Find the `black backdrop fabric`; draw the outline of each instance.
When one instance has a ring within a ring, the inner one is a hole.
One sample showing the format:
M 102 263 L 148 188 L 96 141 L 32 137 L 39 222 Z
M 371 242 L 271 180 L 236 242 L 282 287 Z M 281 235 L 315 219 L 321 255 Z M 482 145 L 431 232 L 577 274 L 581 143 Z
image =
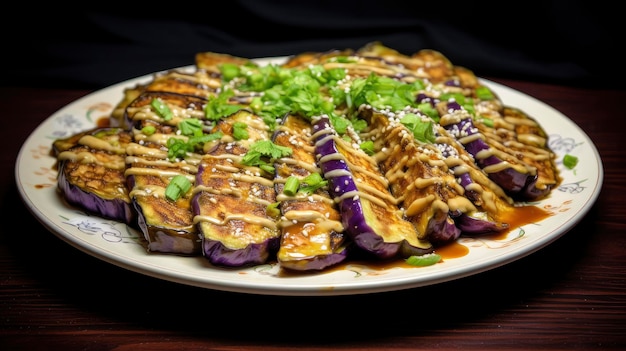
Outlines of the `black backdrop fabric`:
M 110 4 L 104 3 L 87 7 L 56 4 L 52 7 L 30 4 L 17 4 L 19 9 L 4 14 L 2 24 L 4 36 L 2 85 L 13 85 L 99 89 L 129 79 L 158 71 L 193 64 L 195 53 L 209 51 L 250 58 L 284 56 L 306 51 L 326 51 L 334 49 L 358 48 L 375 40 L 404 54 L 411 54 L 421 49 L 437 49 L 455 64 L 469 68 L 479 76 L 509 78 L 590 87 L 622 87 L 626 71 L 620 68 L 618 50 L 623 43 L 617 11 L 599 1 L 568 1 L 564 0 L 513 2 L 400 1 L 396 0 L 328 1 L 231 0 L 227 1 Z

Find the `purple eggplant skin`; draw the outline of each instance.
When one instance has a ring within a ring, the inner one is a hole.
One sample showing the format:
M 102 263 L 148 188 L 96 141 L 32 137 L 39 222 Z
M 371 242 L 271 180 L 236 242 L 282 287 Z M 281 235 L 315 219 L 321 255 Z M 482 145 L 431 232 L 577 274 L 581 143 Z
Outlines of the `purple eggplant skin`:
M 509 228 L 508 223 L 502 223 L 489 219 L 484 212 L 473 213 L 472 214 L 464 213 L 454 218 L 455 225 L 462 231 L 462 235 L 475 236 L 500 232 Z
M 332 128 L 328 116 L 320 116 L 313 119 L 316 152 L 318 156 L 318 164 L 323 174 L 330 184 L 329 189 L 332 196 L 338 201 L 343 224 L 346 231 L 357 247 L 381 259 L 387 259 L 401 255 L 405 257 L 413 255 L 422 255 L 434 251 L 430 242 L 418 245 L 412 245 L 406 240 L 387 242 L 385 238 L 385 232 L 392 230 L 390 225 L 394 220 L 391 215 L 386 218 L 378 218 L 372 213 L 366 213 L 361 198 L 357 196 L 345 196 L 351 193 L 358 194 L 358 189 L 349 166 L 342 157 L 332 157 L 340 154 L 333 138 L 328 136 Z M 411 224 L 410 226 L 417 237 L 417 233 Z M 376 224 L 377 231 L 370 224 Z
M 150 252 L 157 252 L 167 254 L 174 254 L 184 256 L 198 256 L 201 241 L 196 232 L 192 230 L 176 229 L 169 227 L 146 223 L 146 217 L 143 211 L 143 207 L 134 202 L 134 207 L 137 214 L 137 225 L 143 234 L 147 242 L 147 247 Z
M 340 236 L 339 237 L 330 239 L 335 243 L 331 244 L 333 247 L 332 252 L 324 255 L 316 255 L 299 258 L 285 259 L 285 256 L 279 256 L 279 261 L 281 268 L 293 271 L 307 272 L 320 271 L 327 269 L 345 261 L 350 255 L 352 247 L 347 240 L 346 240 Z
M 470 236 L 483 235 L 483 234 L 499 232 L 508 229 L 508 224 L 496 221 L 492 217 L 487 211 L 479 210 L 474 211 L 461 213 L 462 212 L 450 213 L 451 217 L 456 226 L 461 232 L 457 237 L 461 235 Z M 471 190 L 471 186 L 473 181 L 468 173 L 462 173 L 458 178 L 460 183 L 466 190 L 465 195 L 472 203 L 476 204 L 481 201 L 480 196 L 477 192 Z M 455 240 L 456 238 L 452 239 L 455 233 L 445 236 L 446 230 L 442 227 L 439 232 L 435 231 L 434 233 L 442 233 L 445 235 L 437 234 L 435 238 L 431 238 L 431 241 L 439 243 L 440 239 L 447 240 Z
M 207 239 L 203 240 L 202 245 L 202 251 L 204 256 L 208 258 L 212 265 L 226 267 L 241 267 L 265 264 L 270 259 L 270 253 L 275 253 L 278 249 L 280 244 L 280 240 L 277 236 L 262 243 L 252 244 L 243 249 L 231 249 L 227 247 L 220 241 Z
M 451 216 L 447 215 L 448 216 L 440 216 L 440 218 L 433 218 L 433 220 L 429 221 L 427 229 L 428 235 L 428 240 L 436 247 L 445 245 L 455 241 L 460 237 L 462 233 L 462 229 L 457 226 L 457 224 Z
M 474 183 L 470 176 L 468 172 L 465 172 L 456 177 L 459 179 L 459 184 L 465 189 L 465 193 L 463 194 L 473 203 L 477 203 L 475 202 L 480 201 L 480 193 L 479 195 L 477 191 L 471 189 L 470 185 Z
M 537 174 L 523 173 L 511 167 L 506 167 L 500 171 L 488 172 L 488 177 L 505 190 L 511 196 L 519 200 L 534 200 L 544 196 L 550 191 L 549 187 L 542 189 L 535 187 L 538 178 Z M 463 143 L 465 148 L 475 159 L 478 165 L 483 169 L 490 167 L 497 167 L 505 162 L 495 155 L 489 155 L 486 157 L 480 157 L 480 153 L 484 151 L 488 153 L 491 148 L 482 138 L 472 138 L 471 141 Z M 442 124 L 444 128 L 461 140 L 466 136 L 470 136 L 478 133 L 472 122 L 470 114 L 458 121 L 444 122 L 447 119 L 442 119 Z M 448 111 L 451 112 L 462 110 L 462 108 L 457 102 L 447 102 Z
M 349 251 L 350 253 L 349 247 L 344 247 L 343 249 L 325 257 L 317 256 L 311 259 L 298 261 L 294 261 L 289 264 L 281 263 L 281 268 L 286 268 L 292 271 L 312 272 L 317 271 L 322 271 L 327 269 L 340 263 L 345 261 L 348 256 Z
M 376 233 L 374 229 L 369 226 L 365 220 L 365 215 L 360 201 L 351 198 L 340 201 L 340 212 L 342 213 L 343 223 L 351 237 L 357 246 L 371 253 L 375 256 L 383 258 L 390 258 L 396 256 L 400 250 L 400 246 L 396 243 L 387 243 Z M 354 183 L 341 188 L 341 178 L 345 179 L 348 177 L 338 177 L 336 181 L 332 181 L 332 187 L 338 189 L 338 192 L 343 192 L 356 191 L 356 187 Z M 328 169 L 337 169 L 329 166 Z

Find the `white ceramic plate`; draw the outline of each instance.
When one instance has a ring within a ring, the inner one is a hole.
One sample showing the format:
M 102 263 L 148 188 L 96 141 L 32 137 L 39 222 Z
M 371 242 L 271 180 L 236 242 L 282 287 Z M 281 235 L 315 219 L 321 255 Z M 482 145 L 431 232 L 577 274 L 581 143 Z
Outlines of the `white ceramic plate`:
M 384 268 L 351 263 L 340 269 L 316 274 L 288 275 L 280 274 L 280 266 L 272 264 L 242 269 L 223 269 L 211 266 L 204 257 L 182 257 L 148 252 L 140 242 L 141 234 L 123 224 L 93 216 L 66 204 L 56 191 L 55 159 L 50 156 L 51 145 L 55 139 L 94 127 L 98 119 L 107 117 L 123 95 L 123 88 L 153 79 L 150 75 L 120 83 L 90 94 L 64 107 L 45 120 L 25 141 L 18 156 L 15 170 L 17 185 L 24 202 L 38 220 L 57 236 L 84 252 L 121 267 L 157 278 L 194 286 L 226 291 L 272 295 L 314 296 L 356 294 L 389 291 L 429 285 L 468 276 L 501 266 L 530 254 L 554 241 L 576 225 L 589 210 L 599 195 L 603 179 L 602 163 L 595 146 L 586 134 L 566 116 L 542 102 L 505 86 L 486 80 L 482 81 L 494 90 L 506 105 L 519 108 L 539 121 L 549 135 L 551 148 L 557 153 L 563 183 L 549 198 L 534 204 L 554 214 L 545 219 L 513 230 L 503 239 L 460 239 L 458 243 L 469 248 L 469 252 L 461 257 L 449 259 L 432 266 L 411 268 L 392 267 Z M 573 170 L 565 169 L 560 162 L 566 153 L 579 157 L 578 166 Z M 277 62 L 283 58 L 258 60 L 260 63 Z

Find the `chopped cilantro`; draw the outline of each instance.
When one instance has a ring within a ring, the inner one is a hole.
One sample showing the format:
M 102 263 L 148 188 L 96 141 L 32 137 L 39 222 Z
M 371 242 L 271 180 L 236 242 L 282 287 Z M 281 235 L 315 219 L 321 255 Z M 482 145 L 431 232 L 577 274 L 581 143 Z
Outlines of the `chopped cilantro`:
M 218 68 L 220 71 L 223 80 L 228 82 L 240 75 L 241 70 L 239 65 L 232 63 L 224 63 L 220 65 L 219 64 Z
M 183 138 L 171 137 L 168 139 L 166 144 L 168 148 L 168 159 L 185 158 L 187 155 L 187 153 L 192 153 L 201 150 L 205 143 L 215 140 L 220 139 L 223 135 L 222 131 L 210 134 L 202 134 L 197 136 L 193 136 L 189 137 L 186 142 Z
M 433 126 L 433 121 L 423 119 L 419 116 L 415 114 L 410 113 L 403 116 L 400 122 L 407 127 L 407 129 L 411 130 L 415 138 L 420 141 L 426 143 L 435 143 L 435 136 Z
M 415 105 L 415 97 L 418 91 L 418 85 L 412 84 L 408 84 L 392 78 L 381 76 L 372 73 L 366 78 L 358 78 L 353 81 L 350 90 L 350 94 L 345 98 L 349 109 L 354 111 L 360 106 L 364 104 L 368 104 L 376 108 L 381 109 L 401 110 L 406 107 Z
M 205 115 L 208 120 L 216 121 L 226 116 L 228 116 L 236 112 L 242 108 L 242 106 L 237 105 L 229 103 L 229 99 L 234 96 L 234 92 L 229 89 L 225 89 L 217 95 L 209 99 L 208 103 L 205 105 L 204 110 Z
M 178 128 L 181 132 L 182 135 L 191 136 L 201 136 L 203 133 L 203 124 L 199 119 L 195 118 L 188 118 L 183 120 L 178 124 Z
M 233 125 L 233 137 L 237 140 L 245 140 L 249 138 L 249 134 L 247 130 L 247 124 L 242 122 L 235 122 Z
M 476 97 L 481 100 L 493 100 L 495 97 L 489 88 L 485 86 L 480 86 L 475 89 L 476 94 Z
M 367 128 L 367 126 L 368 126 L 366 121 L 361 119 L 351 119 L 350 122 L 353 129 L 357 132 L 359 132 Z
M 247 152 L 242 159 L 242 164 L 248 166 L 256 166 L 270 173 L 274 173 L 275 170 L 272 164 L 276 159 L 291 155 L 293 151 L 291 148 L 274 144 L 271 140 L 261 140 L 252 144 Z
M 432 119 L 434 122 L 438 123 L 440 119 L 439 113 L 436 109 L 436 108 L 432 106 L 430 102 L 425 102 L 423 103 L 419 103 L 417 107 L 419 110 L 421 112 Z
M 374 154 L 374 145 L 373 141 L 369 140 L 364 142 L 363 142 L 359 145 L 360 149 L 364 151 L 366 154 L 370 155 L 370 156 Z
M 314 192 L 318 189 L 323 187 L 327 185 L 328 181 L 323 178 L 319 173 L 312 173 L 301 180 L 305 185 L 300 188 L 300 192 L 309 194 Z
M 329 116 L 329 118 L 333 127 L 338 134 L 341 135 L 345 134 L 347 131 L 347 129 L 350 125 L 350 121 L 346 118 L 342 116 L 338 116 L 333 114 Z

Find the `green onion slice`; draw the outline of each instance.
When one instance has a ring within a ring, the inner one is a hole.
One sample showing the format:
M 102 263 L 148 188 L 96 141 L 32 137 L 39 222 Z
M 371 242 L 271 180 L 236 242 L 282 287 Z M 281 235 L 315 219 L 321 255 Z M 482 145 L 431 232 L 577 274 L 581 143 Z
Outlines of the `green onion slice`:
M 192 185 L 191 181 L 186 177 L 182 175 L 176 175 L 170 181 L 166 188 L 165 193 L 166 198 L 172 201 L 175 201 L 182 197 L 185 193 L 191 189 Z
M 151 106 L 156 110 L 157 114 L 165 120 L 170 120 L 173 118 L 173 114 L 169 107 L 161 100 L 156 98 L 151 100 Z
M 571 169 L 572 169 L 577 165 L 578 161 L 578 157 L 569 154 L 565 154 L 563 158 L 563 164 L 566 168 Z
M 142 133 L 149 136 L 150 135 L 154 134 L 156 131 L 156 130 L 155 126 L 151 125 L 146 125 L 148 126 L 144 126 L 141 130 Z
M 294 196 L 298 191 L 300 184 L 300 183 L 299 179 L 295 176 L 289 176 L 286 181 L 282 192 L 289 196 Z
M 433 265 L 441 261 L 441 256 L 437 254 L 431 253 L 432 254 L 428 254 L 419 256 L 411 256 L 405 260 L 407 264 L 415 266 L 428 266 Z

